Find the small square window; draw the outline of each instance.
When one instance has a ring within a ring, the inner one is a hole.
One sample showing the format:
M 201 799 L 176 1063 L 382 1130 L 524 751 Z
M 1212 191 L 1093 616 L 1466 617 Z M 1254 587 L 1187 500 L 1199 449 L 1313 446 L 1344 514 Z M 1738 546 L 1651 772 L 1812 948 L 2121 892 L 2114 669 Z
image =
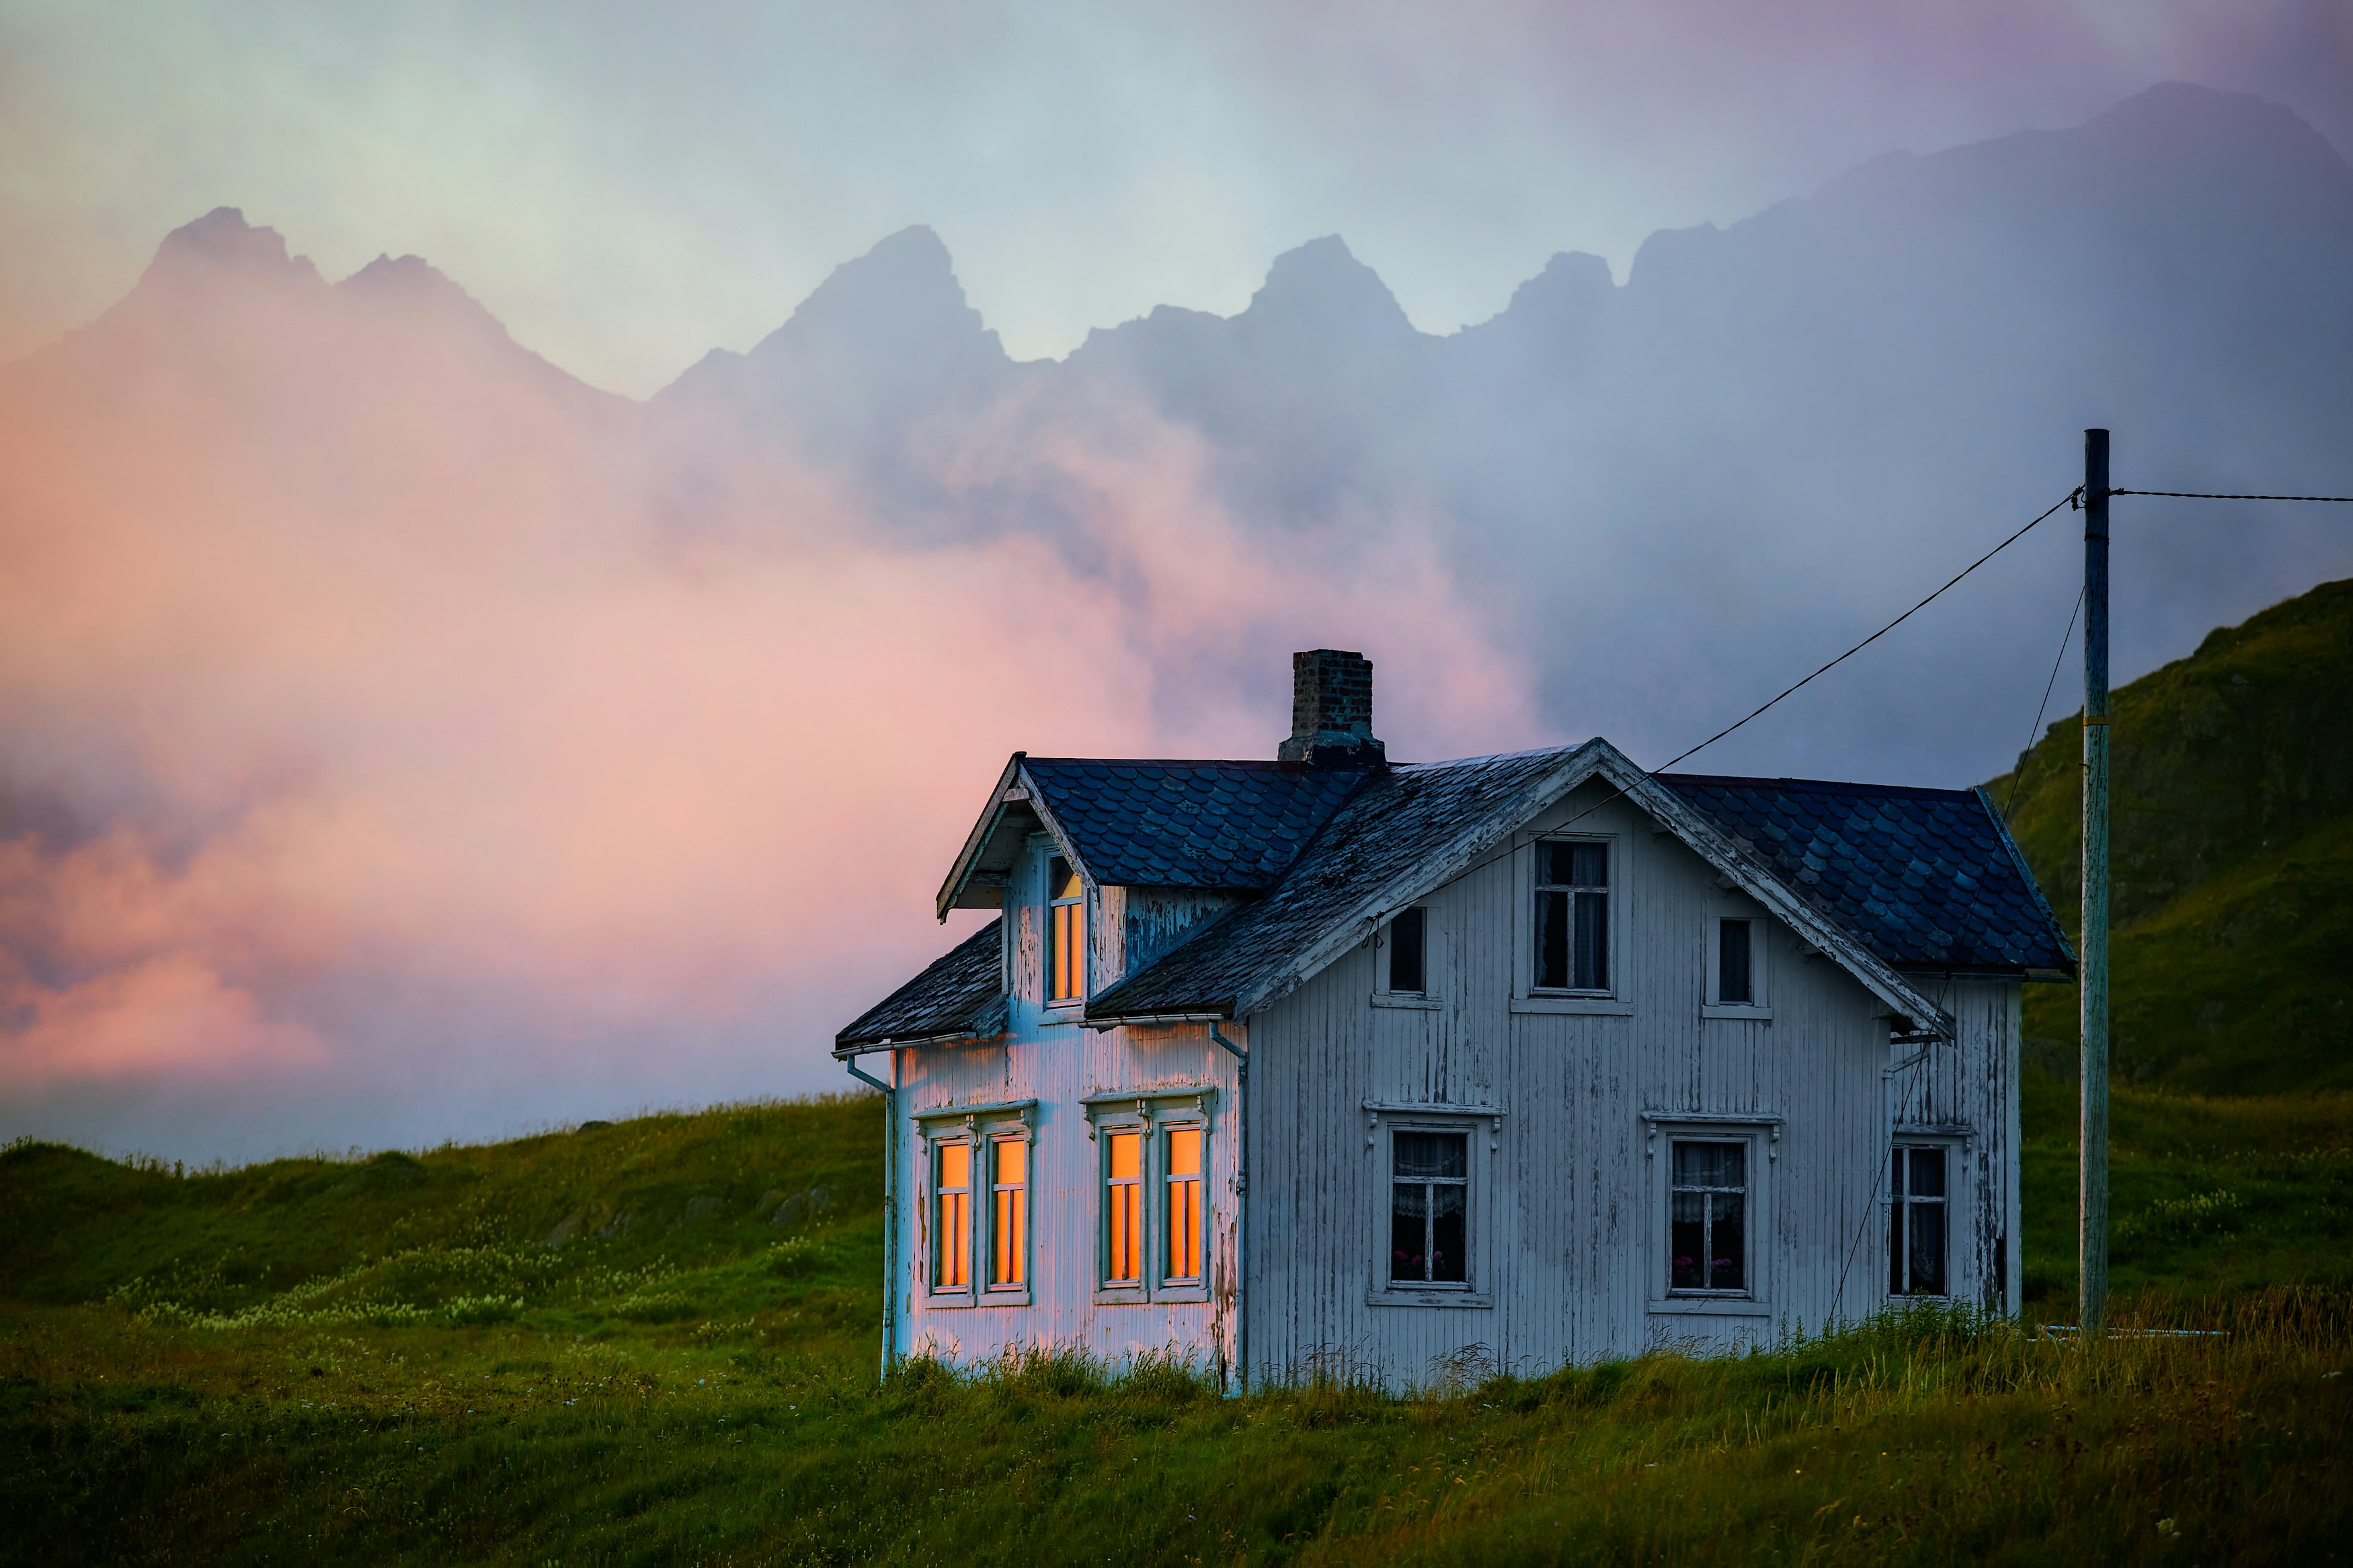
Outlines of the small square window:
M 1607 993 L 1609 988 L 1609 846 L 1604 841 L 1540 841 L 1535 847 L 1533 984 L 1537 990 Z
M 1897 1146 L 1892 1154 L 1889 1235 L 1889 1291 L 1895 1296 L 1943 1296 L 1949 1293 L 1947 1277 L 1948 1227 L 1947 1150 L 1942 1146 Z
M 1393 994 L 1421 994 L 1427 991 L 1427 910 L 1419 906 L 1399 911 L 1390 921 L 1388 936 L 1388 991 Z
M 1747 1243 L 1747 1145 L 1745 1141 L 1675 1140 L 1671 1146 L 1672 1172 L 1669 1247 L 1670 1293 L 1746 1293 L 1749 1288 Z

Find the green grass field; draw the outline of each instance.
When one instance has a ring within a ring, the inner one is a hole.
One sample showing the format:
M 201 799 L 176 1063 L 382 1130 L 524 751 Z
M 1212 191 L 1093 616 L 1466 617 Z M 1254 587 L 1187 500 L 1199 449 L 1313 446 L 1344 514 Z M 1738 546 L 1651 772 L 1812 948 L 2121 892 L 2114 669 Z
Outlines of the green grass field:
M 1111 1382 L 1085 1364 L 1044 1360 L 965 1383 L 920 1365 L 877 1384 L 879 1109 L 872 1100 L 728 1108 L 470 1148 L 187 1173 L 26 1143 L 0 1154 L 0 1495 L 11 1562 L 913 1563 L 1539 1562 L 2331 1562 L 2353 1514 L 2345 1458 L 2353 1308 L 2341 1253 L 2353 1164 L 2343 1100 L 2218 1101 L 2125 1089 L 2117 1099 L 2118 1274 L 2129 1322 L 2221 1332 L 2084 1342 L 2009 1325 L 1917 1317 L 1731 1363 L 1661 1357 L 1396 1396 L 1331 1385 L 1222 1398 L 1166 1366 Z M 2041 1079 L 2029 1103 L 2029 1320 L 2065 1317 L 2073 1166 L 2067 1086 Z

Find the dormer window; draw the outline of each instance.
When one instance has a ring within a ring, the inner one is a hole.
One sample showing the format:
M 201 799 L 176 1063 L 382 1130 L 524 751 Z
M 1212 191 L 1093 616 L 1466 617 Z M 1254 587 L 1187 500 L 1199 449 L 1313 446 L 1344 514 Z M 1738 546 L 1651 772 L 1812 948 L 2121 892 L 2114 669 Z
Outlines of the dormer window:
M 1084 883 L 1064 858 L 1053 856 L 1047 860 L 1048 910 L 1046 959 L 1049 1005 L 1059 1005 L 1084 999 L 1086 935 Z

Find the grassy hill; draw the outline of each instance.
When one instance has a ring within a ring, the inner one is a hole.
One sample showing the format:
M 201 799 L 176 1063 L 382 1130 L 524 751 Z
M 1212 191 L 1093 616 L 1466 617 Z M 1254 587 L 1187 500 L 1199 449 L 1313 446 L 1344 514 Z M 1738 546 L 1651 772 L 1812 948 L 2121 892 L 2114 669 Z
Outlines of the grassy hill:
M 2353 1297 L 2325 1283 L 2186 1300 L 2270 1278 L 2345 1281 L 2295 1203 L 2299 1179 L 2347 1197 L 2346 1100 L 2201 1100 L 2128 1089 L 2119 1099 L 2118 1211 L 2140 1237 L 2119 1277 L 2184 1299 L 2141 1298 L 2125 1321 L 2221 1334 L 2079 1341 L 1924 1314 L 1730 1363 L 1667 1356 L 1465 1384 L 1440 1374 L 1412 1397 L 1332 1384 L 1223 1398 L 1179 1368 L 1154 1366 L 1117 1381 L 1080 1362 L 1039 1357 L 965 1382 L 922 1364 L 876 1381 L 879 1106 L 871 1100 L 723 1108 L 473 1147 L 192 1173 L 25 1142 L 0 1155 L 0 1563 L 1084 1563 L 2327 1561 L 2353 1522 L 2343 1445 L 2353 1406 Z
M 2292 1093 L 2353 1083 L 2353 581 L 2327 584 L 2207 637 L 2196 652 L 2117 690 L 2113 702 L 2113 1068 L 2118 1079 L 2220 1093 Z M 2013 772 L 1989 784 L 1997 801 L 2017 792 L 2012 831 L 2061 917 L 2073 927 L 2080 899 L 2080 714 L 2054 723 Z M 2064 1069 L 2074 1051 L 2076 1000 L 2073 986 L 2030 987 L 2025 1026 L 2041 1059 Z
M 652 1322 L 715 1316 L 773 1297 L 772 1280 L 789 1273 L 803 1317 L 861 1333 L 880 1316 L 873 1288 L 881 1230 L 879 1103 L 871 1097 L 649 1117 L 488 1146 L 448 1146 L 419 1156 L 389 1151 L 360 1163 L 302 1158 L 194 1174 L 152 1163 L 126 1165 L 59 1145 L 24 1142 L 0 1157 L 0 1293 L 27 1305 L 107 1301 L 149 1321 L 216 1328 L 501 1321 L 523 1310 Z

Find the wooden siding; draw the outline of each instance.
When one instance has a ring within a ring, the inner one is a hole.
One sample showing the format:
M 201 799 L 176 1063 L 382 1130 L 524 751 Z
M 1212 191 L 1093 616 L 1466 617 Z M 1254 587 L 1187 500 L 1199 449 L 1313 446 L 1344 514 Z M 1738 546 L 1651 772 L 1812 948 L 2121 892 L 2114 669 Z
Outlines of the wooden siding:
M 1056 1024 L 1016 1045 L 903 1050 L 899 1187 L 915 1211 L 892 1272 L 899 1299 L 895 1354 L 927 1353 L 966 1366 L 992 1360 L 1019 1346 L 1078 1348 L 1117 1363 L 1138 1354 L 1171 1354 L 1219 1372 L 1233 1363 L 1238 1201 L 1234 1058 L 1208 1039 L 1206 1026 L 1094 1032 Z M 1104 1092 L 1196 1088 L 1215 1089 L 1206 1163 L 1208 1300 L 1097 1303 L 1100 1165 L 1083 1100 Z M 937 1306 L 928 1301 L 924 1269 L 932 1238 L 924 1148 L 917 1119 L 944 1107 L 1003 1103 L 1036 1100 L 1031 1165 L 1030 1306 Z
M 1958 1038 L 1926 1047 L 1891 1039 L 1883 1005 L 1841 968 L 1727 888 L 1700 858 L 1597 783 L 1543 814 L 1507 852 L 1429 897 L 1428 998 L 1381 997 L 1378 940 L 1367 941 L 1229 1037 L 1250 1049 L 1250 1103 L 1240 1104 L 1238 1065 L 1200 1024 L 1089 1031 L 1042 1006 L 1043 934 L 1035 853 L 1008 881 L 1005 934 L 1011 1033 L 986 1046 L 901 1050 L 897 1185 L 903 1205 L 892 1271 L 895 1354 L 930 1353 L 969 1365 L 1024 1346 L 1077 1348 L 1111 1360 L 1168 1352 L 1219 1370 L 1245 1358 L 1253 1378 L 1289 1380 L 1324 1370 L 1401 1385 L 1496 1367 L 1529 1372 L 1669 1344 L 1722 1351 L 1874 1311 L 1885 1302 L 1885 1164 L 1896 1122 L 1955 1147 L 1953 1297 L 2016 1310 L 2018 984 L 2010 980 L 1914 973 L 1907 978 L 1951 1012 Z M 1204 1086 L 1217 1089 L 1208 1145 L 1208 1300 L 1098 1300 L 1100 1168 L 1083 1103 L 1093 1095 Z M 1031 1306 L 939 1307 L 924 1300 L 930 1215 L 921 1117 L 941 1108 L 1033 1101 Z M 1381 1119 L 1459 1111 L 1474 1153 L 1472 1289 L 1451 1305 L 1395 1304 L 1377 1274 L 1386 1213 Z M 1674 1117 L 1750 1119 L 1752 1303 L 1667 1298 L 1664 1188 Z M 1612 841 L 1614 1001 L 1514 1004 L 1530 940 L 1525 844 L 1574 816 L 1570 830 Z M 1097 991 L 1227 905 L 1216 896 L 1096 889 L 1090 926 L 1092 984 Z M 1757 921 L 1765 1017 L 1706 1016 L 1706 920 L 1739 912 Z
M 1092 988 L 1099 993 L 1165 955 L 1197 928 L 1244 901 L 1239 894 L 1201 889 L 1114 886 L 1100 889 L 1096 907 L 1099 915 L 1092 930 Z
M 1238 1289 L 1238 1062 L 1198 1025 L 1092 1031 L 1043 1005 L 1044 931 L 1037 854 L 1026 855 L 1008 880 L 1005 911 L 1010 1031 L 1007 1039 L 982 1046 L 905 1049 L 895 1054 L 900 1092 L 897 1185 L 904 1225 L 889 1267 L 896 1297 L 893 1355 L 929 1353 L 959 1364 L 975 1365 L 1022 1348 L 1072 1348 L 1120 1363 L 1140 1354 L 1172 1355 L 1220 1373 L 1232 1365 Z M 1084 1104 L 1091 1096 L 1192 1088 L 1215 1090 L 1206 1148 L 1208 1300 L 1097 1301 L 1100 1158 Z M 1035 1100 L 1032 1126 L 1030 1305 L 938 1306 L 927 1300 L 926 1268 L 933 1237 L 923 1118 L 942 1108 L 1006 1104 Z M 1228 905 L 1219 896 L 1113 888 L 1096 890 L 1090 901 L 1091 985 L 1099 991 L 1115 979 L 1134 942 L 1147 950 L 1173 940 L 1169 928 L 1212 916 Z M 1226 1030 L 1240 1045 L 1244 1031 Z
M 1997 1237 L 2015 1237 L 2016 984 L 1915 975 L 1954 1010 L 1960 1036 L 1891 1075 L 1917 1047 L 1892 1045 L 1883 1006 L 1845 973 L 1768 921 L 1761 949 L 1770 1020 L 1704 1017 L 1705 919 L 1737 903 L 1703 860 L 1623 803 L 1600 805 L 1570 829 L 1612 838 L 1617 994 L 1627 1012 L 1514 1010 L 1511 999 L 1531 920 L 1515 850 L 1428 898 L 1433 1008 L 1375 1005 L 1378 951 L 1368 942 L 1252 1023 L 1247 1342 L 1253 1375 L 1287 1380 L 1324 1368 L 1371 1373 L 1399 1384 L 1483 1364 L 1533 1372 L 1672 1342 L 1722 1350 L 1873 1310 L 1884 1301 L 1883 1171 L 1893 1110 L 1920 1127 L 1966 1128 L 1952 1264 L 1957 1298 L 1986 1301 Z M 1491 1163 L 1474 1192 L 1473 1276 L 1487 1306 L 1376 1305 L 1385 1205 L 1378 1140 L 1366 1102 L 1492 1108 L 1501 1115 L 1472 1150 Z M 1644 1114 L 1759 1118 L 1750 1215 L 1754 1306 L 1665 1299 L 1664 1138 Z M 1607 799 L 1607 789 L 1589 785 L 1531 826 L 1541 831 Z M 2015 1266 L 2006 1271 L 2005 1306 L 2016 1304 Z

